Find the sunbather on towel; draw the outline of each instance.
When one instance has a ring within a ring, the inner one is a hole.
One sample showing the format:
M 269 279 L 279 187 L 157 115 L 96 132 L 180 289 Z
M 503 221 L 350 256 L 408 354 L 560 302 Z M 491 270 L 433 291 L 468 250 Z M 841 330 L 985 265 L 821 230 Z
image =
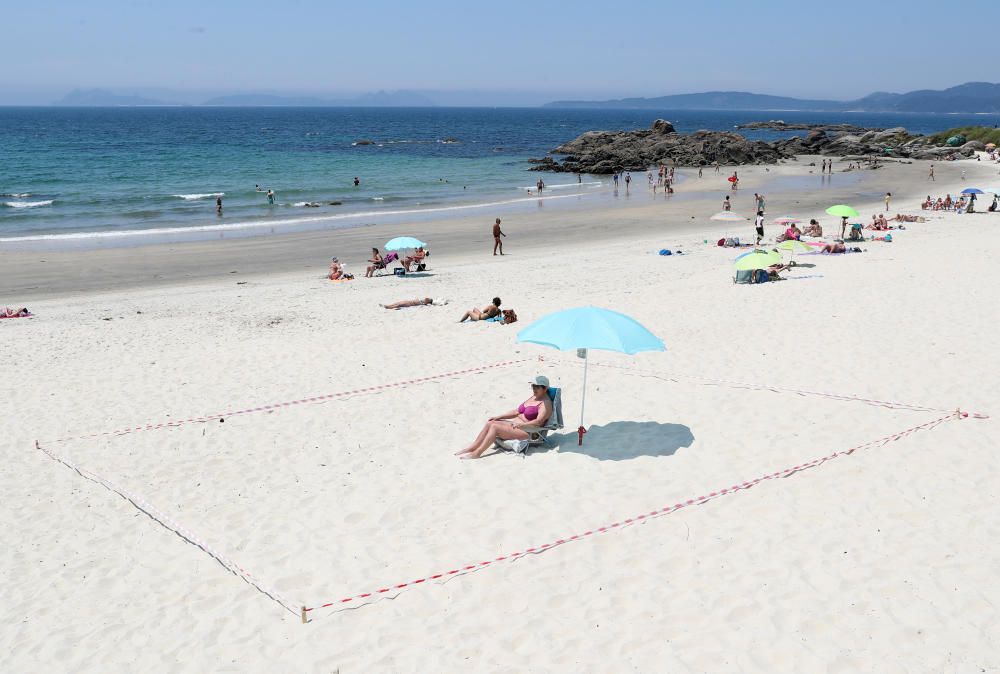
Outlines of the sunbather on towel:
M 459 322 L 461 323 L 467 320 L 474 321 L 478 321 L 488 319 L 493 317 L 499 315 L 500 311 L 501 301 L 499 297 L 494 297 L 491 304 L 482 309 L 474 308 L 464 313 Z
M 433 298 L 423 298 L 421 299 L 417 299 L 401 301 L 389 304 L 380 305 L 385 309 L 396 310 L 403 308 L 432 305 L 441 306 L 447 304 L 447 300 L 443 298 L 431 299 Z
M 823 237 L 823 232 L 822 228 L 816 219 L 811 219 L 808 225 L 802 233 L 807 236 L 816 237 Z
M 328 276 L 329 280 L 345 280 L 354 279 L 353 275 L 346 272 L 336 256 L 331 259 L 330 270 Z
M 833 254 L 842 253 L 846 253 L 846 247 L 844 243 L 829 243 L 825 245 L 820 250 L 821 253 Z
M 30 311 L 25 307 L 14 309 L 5 307 L 0 314 L 0 318 L 9 318 L 26 317 L 31 315 Z
M 477 459 L 491 446 L 497 438 L 504 440 L 528 440 L 531 436 L 522 427 L 543 427 L 552 414 L 552 403 L 548 396 L 549 380 L 544 376 L 536 376 L 531 382 L 532 396 L 514 409 L 502 414 L 489 418 L 477 437 L 470 445 L 455 454 L 463 459 Z

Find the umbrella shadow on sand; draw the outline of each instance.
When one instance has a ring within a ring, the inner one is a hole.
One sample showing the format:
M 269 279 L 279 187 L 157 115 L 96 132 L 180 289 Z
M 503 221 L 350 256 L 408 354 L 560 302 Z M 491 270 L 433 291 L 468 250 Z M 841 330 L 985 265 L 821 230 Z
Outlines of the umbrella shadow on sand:
M 595 425 L 588 427 L 583 446 L 578 445 L 576 433 L 561 434 L 550 436 L 560 453 L 578 453 L 600 460 L 618 461 L 632 459 L 642 456 L 660 457 L 673 455 L 678 449 L 689 447 L 694 443 L 694 435 L 688 426 L 680 424 L 651 422 L 619 421 L 603 425 Z

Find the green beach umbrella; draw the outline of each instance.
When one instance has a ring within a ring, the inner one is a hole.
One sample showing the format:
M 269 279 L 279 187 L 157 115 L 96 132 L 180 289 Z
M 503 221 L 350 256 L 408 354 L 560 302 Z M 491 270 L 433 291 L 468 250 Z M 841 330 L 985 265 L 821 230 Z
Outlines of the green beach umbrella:
M 846 205 L 835 205 L 826 209 L 826 213 L 834 216 L 851 218 L 854 217 L 859 217 L 859 213 L 851 207 Z
M 772 265 L 779 264 L 783 261 L 780 252 L 758 250 L 742 255 L 736 259 L 734 266 L 736 270 L 748 270 L 765 269 Z
M 799 240 L 789 239 L 775 246 L 778 250 L 791 252 L 792 253 L 811 252 L 813 248 Z

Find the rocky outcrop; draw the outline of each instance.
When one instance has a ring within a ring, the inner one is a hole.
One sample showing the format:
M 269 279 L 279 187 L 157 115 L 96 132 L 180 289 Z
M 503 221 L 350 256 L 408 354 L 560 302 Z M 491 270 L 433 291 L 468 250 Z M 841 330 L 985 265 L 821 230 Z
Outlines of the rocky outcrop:
M 790 131 L 801 130 L 846 133 L 855 133 L 868 131 L 872 129 L 849 124 L 833 124 L 829 125 L 823 124 L 787 123 L 782 120 L 768 120 L 770 121 L 753 122 L 737 125 L 737 129 Z
M 949 156 L 970 156 L 984 148 L 982 143 L 972 140 L 959 147 L 937 146 L 928 137 L 910 134 L 905 128 L 875 129 L 843 125 L 786 125 L 779 120 L 743 126 L 746 128 L 787 128 L 806 127 L 808 134 L 768 142 L 751 140 L 732 132 L 700 130 L 690 134 L 678 134 L 670 122 L 658 118 L 649 129 L 629 131 L 590 131 L 552 150 L 552 154 L 563 155 L 561 162 L 550 156 L 529 160 L 533 165 L 531 170 L 607 174 L 623 170 L 642 171 L 661 163 L 680 166 L 771 164 L 800 155 L 817 155 L 890 159 L 943 159 Z
M 533 161 L 535 170 L 607 174 L 622 170 L 644 171 L 651 166 L 661 163 L 683 166 L 711 165 L 716 162 L 723 164 L 749 164 L 772 163 L 792 155 L 786 155 L 762 141 L 751 141 L 735 133 L 711 131 L 699 131 L 692 134 L 678 134 L 671 123 L 665 120 L 656 120 L 649 130 L 610 132 L 594 131 L 585 133 L 577 138 L 554 149 L 552 154 L 565 155 L 560 163 L 551 157 Z

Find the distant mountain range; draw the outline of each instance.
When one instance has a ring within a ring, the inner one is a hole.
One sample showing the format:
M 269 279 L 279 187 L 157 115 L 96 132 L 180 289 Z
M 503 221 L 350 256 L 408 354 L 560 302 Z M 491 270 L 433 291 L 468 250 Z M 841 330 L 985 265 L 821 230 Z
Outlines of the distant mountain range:
M 1000 83 L 970 82 L 943 90 L 919 90 L 901 94 L 884 92 L 877 92 L 853 101 L 813 100 L 739 92 L 712 92 L 672 95 L 650 98 L 630 98 L 601 101 L 556 101 L 547 103 L 542 107 L 563 108 L 595 108 L 689 110 L 713 110 L 717 109 L 773 111 L 788 110 L 819 111 L 912 112 L 939 113 L 1000 113 Z
M 136 95 L 123 95 L 102 89 L 73 90 L 52 104 L 57 106 L 99 107 L 138 106 L 175 106 L 179 105 L 253 107 L 279 106 L 294 107 L 431 107 L 436 103 L 427 96 L 418 92 L 401 90 L 392 92 L 380 91 L 343 99 L 251 93 L 215 97 L 202 101 L 190 101 L 164 100 Z

